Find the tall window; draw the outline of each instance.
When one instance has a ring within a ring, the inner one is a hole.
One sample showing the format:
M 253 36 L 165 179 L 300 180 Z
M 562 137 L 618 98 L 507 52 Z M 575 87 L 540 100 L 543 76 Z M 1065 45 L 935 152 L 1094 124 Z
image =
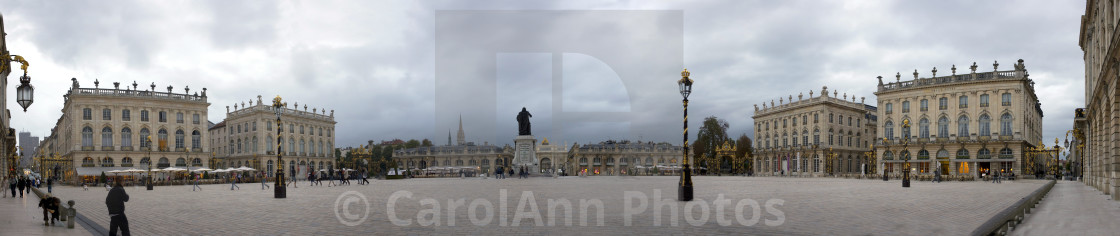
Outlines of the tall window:
M 829 121 L 827 122 L 831 123 L 835 123 L 834 118 L 834 116 L 831 112 L 829 115 Z
M 84 108 L 83 111 L 83 120 L 92 120 L 92 109 L 88 108 Z
M 193 121 L 192 119 L 193 124 L 200 124 L 200 114 L 193 114 Z
M 885 106 L 885 113 L 888 114 L 892 114 L 893 110 L 893 104 L 891 103 L 886 103 Z
M 949 126 L 949 120 L 945 117 L 941 117 L 938 121 L 937 126 L 938 124 L 938 137 L 941 138 L 948 138 L 949 136 L 948 128 Z
M 167 122 L 167 116 L 166 111 L 159 111 L 158 116 L 159 114 L 159 122 Z
M 103 109 L 103 120 L 111 120 L 112 114 L 111 109 L 105 108 L 107 109 Z
M 184 123 L 184 114 L 180 112 L 176 114 L 177 116 L 176 123 Z
M 1002 97 L 1002 106 L 1010 106 L 1011 102 L 1011 94 L 1009 93 L 1003 93 L 1001 97 Z
M 928 111 L 928 101 L 927 99 L 924 99 L 920 100 L 920 111 Z
M 93 147 L 92 140 L 93 135 L 92 128 L 88 127 L 84 127 L 82 131 L 82 146 L 85 147 Z
M 819 114 L 814 114 L 814 123 L 819 123 Z
M 941 98 L 939 98 L 939 110 L 947 110 L 948 105 L 947 98 L 943 97 Z
M 267 131 L 271 131 L 274 130 L 270 127 L 272 127 L 272 124 L 270 120 L 266 121 L 266 129 Z
M 320 128 L 319 129 L 318 133 L 319 131 L 319 136 L 323 136 L 323 130 L 324 129 Z
M 324 149 L 324 145 L 322 140 L 320 140 L 319 143 L 319 154 L 322 155 L 325 153 Z
M 305 151 L 305 141 L 301 139 L 300 141 L 300 145 L 299 147 L 300 153 L 304 153 Z
M 968 106 L 968 96 L 964 95 L 963 95 L 959 97 L 959 108 L 967 108 Z
M 168 132 L 164 129 L 160 129 L 157 133 L 158 139 L 157 144 L 159 145 L 158 147 L 160 151 L 167 151 L 167 145 L 166 147 L 168 136 Z
M 289 152 L 294 152 L 294 149 L 296 147 L 294 138 L 290 138 L 289 141 L 289 145 L 288 147 L 293 149 L 293 150 L 289 150 Z
M 797 117 L 793 117 L 792 120 L 793 126 L 796 127 L 797 123 Z M 313 129 L 312 130 L 313 132 Z
M 819 129 L 815 129 L 813 135 L 814 133 L 813 143 L 819 145 L 820 143 L 820 133 Z
M 131 121 L 130 112 L 130 110 L 129 109 L 126 109 L 122 110 L 122 120 L 125 121 Z
M 1007 136 L 1011 136 L 1012 134 L 1012 118 L 1010 114 L 1004 113 L 1001 117 L 1000 121 L 1001 125 L 1001 131 L 1000 135 Z
M 257 154 L 259 145 L 258 142 L 258 138 L 255 136 L 253 136 L 252 141 L 252 152 Z
M 990 136 L 991 132 L 990 131 L 990 117 L 986 114 L 982 114 L 979 118 L 979 136 Z
M 123 128 L 122 127 L 121 136 L 121 146 L 124 147 L 131 147 L 132 145 L 131 140 L 132 142 L 131 129 L 127 127 Z
M 197 130 L 196 130 L 192 132 L 192 143 L 191 147 L 194 148 L 201 148 L 201 133 Z
M 301 125 L 300 128 L 300 134 L 305 134 L 304 130 L 305 128 L 305 127 Z
M 239 138 L 236 142 L 236 153 L 242 153 L 242 140 L 240 139 Z
M 893 134 L 893 124 L 891 121 L 887 121 L 884 126 L 884 137 L 888 138 L 889 139 L 893 139 L 895 138 Z
M 185 148 L 184 144 L 185 140 L 185 134 L 183 130 L 177 130 L 175 133 L 175 148 L 177 149 L 181 148 Z
M 922 118 L 919 122 L 919 138 L 926 138 L 930 137 L 929 133 L 929 129 L 930 123 L 928 119 L 924 118 Z
M 147 139 L 150 135 L 150 131 L 146 128 L 142 128 L 139 134 L 139 140 L 141 143 L 141 147 L 150 147 L 150 144 Z
M 902 104 L 902 112 L 904 113 L 908 113 L 910 109 L 910 102 L 908 101 L 904 101 Z
M 980 97 L 980 107 L 988 107 L 989 105 L 989 95 L 987 94 L 982 94 Z
M 252 131 L 257 131 L 257 121 L 253 121 L 252 126 Z
M 147 122 L 148 120 L 149 122 L 149 116 L 148 111 L 144 110 L 142 110 L 141 113 L 141 121 Z
M 327 129 L 327 137 L 331 137 L 331 131 L 332 131 L 331 129 Z
M 271 136 L 267 136 L 265 141 L 266 145 L 266 151 L 270 151 L 268 152 L 274 151 L 274 147 L 273 149 L 274 144 L 273 140 Z
M 295 124 L 289 124 L 289 131 L 290 133 L 294 133 L 295 132 L 294 125 Z
M 809 137 L 808 139 L 808 134 L 807 130 L 803 130 L 802 135 L 802 144 L 806 146 L 808 145 Z
M 101 132 L 102 143 L 102 147 L 112 147 L 113 145 L 112 129 L 108 127 L 104 127 L 102 131 Z
M 837 123 L 843 125 L 844 123 L 844 119 L 843 115 L 838 115 L 838 118 Z
M 958 137 L 968 137 L 969 135 L 969 129 L 968 125 L 969 121 L 968 117 L 962 115 L 962 116 L 959 117 L 958 122 Z

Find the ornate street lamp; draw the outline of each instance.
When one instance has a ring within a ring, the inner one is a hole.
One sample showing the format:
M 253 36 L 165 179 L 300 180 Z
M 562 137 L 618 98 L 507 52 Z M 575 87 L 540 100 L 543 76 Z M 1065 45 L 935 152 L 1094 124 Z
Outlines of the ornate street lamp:
M 151 136 L 149 135 L 145 137 L 145 138 L 148 148 L 148 170 L 146 188 L 148 190 L 152 190 L 154 189 L 152 181 L 152 177 L 151 170 L 153 160 L 151 157 L 151 152 L 152 148 L 151 141 Z
M 688 154 L 689 149 L 688 144 L 688 118 L 687 114 L 688 98 L 692 90 L 693 80 L 689 79 L 690 72 L 685 69 L 681 72 L 682 78 L 678 82 L 680 92 L 683 98 L 682 102 L 683 104 L 684 117 L 683 126 L 683 158 L 681 175 L 679 183 L 678 198 L 679 201 L 691 201 L 693 198 L 693 185 L 691 177 Z
M 902 138 L 903 150 L 904 150 L 900 156 L 905 162 L 903 173 L 902 187 L 910 187 L 910 165 L 909 161 L 910 159 L 910 155 L 908 149 L 907 149 L 909 142 L 910 137 L 908 136 Z M 903 124 L 902 128 L 907 131 L 910 127 L 909 120 L 903 120 Z
M 282 137 L 283 131 L 282 133 L 281 115 L 287 104 L 282 102 L 281 96 L 277 96 L 273 99 L 273 103 L 272 107 L 276 114 L 277 132 L 277 157 L 278 163 L 277 167 L 276 182 L 274 189 L 274 198 L 286 198 L 286 192 L 284 174 L 284 163 L 282 157 L 283 152 L 282 147 L 283 138 Z
M 7 73 L 11 70 L 11 65 L 12 61 L 21 63 L 21 68 L 24 72 L 20 79 L 21 85 L 17 87 L 17 101 L 26 113 L 26 109 L 33 103 L 33 93 L 34 87 L 30 83 L 31 78 L 27 74 L 29 64 L 22 56 L 16 55 L 11 55 L 6 52 L 0 52 L 0 71 Z M 0 37 L 4 37 L 1 34 Z

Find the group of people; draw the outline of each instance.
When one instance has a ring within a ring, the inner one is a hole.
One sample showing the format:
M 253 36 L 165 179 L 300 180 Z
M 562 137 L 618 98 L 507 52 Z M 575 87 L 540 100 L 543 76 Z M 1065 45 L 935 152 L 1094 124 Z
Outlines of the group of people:
M 328 181 L 328 187 L 332 186 L 351 185 L 350 181 L 351 175 L 356 173 L 349 173 L 342 171 L 336 171 L 332 169 L 326 173 L 326 177 Z M 323 174 L 316 175 L 317 171 L 309 171 L 307 178 L 311 183 L 312 186 L 317 185 L 322 186 L 322 181 L 324 178 Z M 370 183 L 368 180 L 368 176 L 365 171 L 357 172 L 355 177 L 358 181 L 360 185 L 365 185 Z M 337 177 L 340 183 L 335 184 L 334 181 Z
M 515 174 L 513 168 L 507 168 L 502 166 L 498 166 L 495 170 L 494 175 L 495 179 L 503 179 L 507 178 L 507 173 L 510 177 Z M 525 178 L 529 178 L 529 171 L 527 167 L 522 166 L 518 168 L 517 174 L 519 179 Z
M 10 191 L 11 195 L 14 199 L 18 193 L 19 198 L 23 198 L 24 194 L 29 194 L 32 187 L 36 188 L 41 187 L 41 181 L 34 179 L 26 177 L 21 176 L 7 180 Z M 54 181 L 48 180 L 48 192 L 52 192 L 51 191 Z M 7 192 L 5 192 L 4 197 L 8 197 Z

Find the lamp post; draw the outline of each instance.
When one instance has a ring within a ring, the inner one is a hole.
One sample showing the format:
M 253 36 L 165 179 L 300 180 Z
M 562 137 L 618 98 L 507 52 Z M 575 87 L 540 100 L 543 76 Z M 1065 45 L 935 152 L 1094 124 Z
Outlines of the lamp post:
M 691 171 L 689 163 L 688 153 L 689 149 L 688 144 L 688 117 L 687 113 L 688 99 L 692 89 L 693 81 L 689 78 L 690 72 L 685 69 L 681 73 L 682 78 L 678 82 L 680 93 L 682 95 L 683 113 L 683 158 L 681 175 L 679 183 L 678 198 L 679 201 L 691 201 L 693 198 L 693 185 L 691 177 Z
M 282 102 L 282 98 L 280 96 L 276 96 L 273 100 L 272 107 L 276 114 L 277 132 L 277 158 L 278 162 L 276 179 L 276 183 L 274 189 L 274 198 L 286 198 L 286 192 L 284 176 L 284 163 L 282 158 L 283 154 L 282 145 L 283 140 L 282 136 L 283 132 L 282 133 L 281 115 L 287 104 Z
M 151 170 L 153 160 L 151 156 L 151 148 L 152 150 L 151 141 L 151 136 L 149 135 L 145 137 L 145 142 L 147 143 L 148 151 L 148 165 L 146 189 L 148 190 L 152 190 L 154 189 L 152 181 L 152 177 Z
M 910 155 L 907 148 L 908 146 L 910 137 L 909 136 L 903 137 L 902 141 L 903 147 L 903 155 L 899 156 L 905 161 L 903 175 L 902 187 L 906 188 L 910 187 L 910 165 L 909 161 L 910 159 Z M 909 130 L 910 127 L 909 120 L 903 120 L 903 124 L 902 126 L 903 130 Z

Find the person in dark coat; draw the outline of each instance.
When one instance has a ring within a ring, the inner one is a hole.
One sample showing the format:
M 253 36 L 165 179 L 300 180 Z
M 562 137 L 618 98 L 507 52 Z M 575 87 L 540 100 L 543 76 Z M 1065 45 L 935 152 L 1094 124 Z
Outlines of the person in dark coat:
M 58 198 L 48 194 L 43 198 L 41 199 L 38 205 L 39 207 L 43 208 L 43 215 L 44 225 L 54 225 L 56 220 L 59 220 L 60 216 L 59 210 L 60 202 Z
M 129 201 L 129 196 L 125 191 L 123 187 L 120 183 L 120 181 L 116 181 L 113 187 L 109 192 L 106 198 L 106 203 L 110 217 L 110 235 L 115 236 L 119 228 L 123 236 L 129 236 L 130 234 L 127 218 L 125 214 L 125 202 Z
M 15 198 L 17 189 L 18 181 L 17 179 L 10 179 L 9 182 L 9 187 L 13 198 Z
M 25 190 L 26 187 L 27 189 L 27 182 L 25 179 L 21 178 L 20 178 L 17 183 L 18 193 L 19 191 L 20 198 L 23 198 Z

